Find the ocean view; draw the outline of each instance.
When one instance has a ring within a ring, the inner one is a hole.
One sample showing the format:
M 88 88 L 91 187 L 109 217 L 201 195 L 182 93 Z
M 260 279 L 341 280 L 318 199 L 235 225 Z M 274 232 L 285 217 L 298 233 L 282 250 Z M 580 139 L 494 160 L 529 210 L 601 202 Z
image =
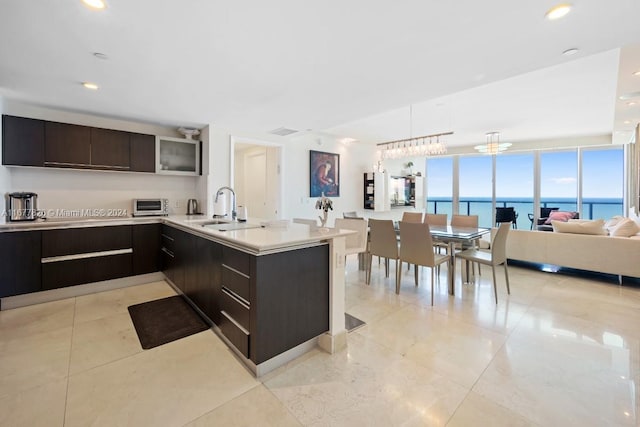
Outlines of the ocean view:
M 623 215 L 623 198 L 582 198 L 581 218 L 588 219 L 602 219 L 606 220 L 616 215 Z M 480 227 L 492 227 L 492 199 L 479 197 L 469 198 L 460 197 L 459 214 L 478 215 Z M 533 212 L 533 198 L 518 198 L 496 198 L 496 207 L 513 207 L 518 215 L 517 224 L 518 229 L 529 229 L 531 225 L 528 214 Z M 427 213 L 446 213 L 451 217 L 453 211 L 451 198 L 441 197 L 432 197 L 427 200 Z M 565 198 L 545 198 L 540 201 L 540 207 L 555 207 L 563 211 L 577 211 L 577 204 L 575 199 Z

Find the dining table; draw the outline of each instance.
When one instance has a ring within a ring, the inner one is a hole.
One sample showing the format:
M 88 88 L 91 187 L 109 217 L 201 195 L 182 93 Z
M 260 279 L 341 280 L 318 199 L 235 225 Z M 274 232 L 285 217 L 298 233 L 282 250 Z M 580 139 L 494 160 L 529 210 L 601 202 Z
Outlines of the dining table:
M 461 243 L 463 247 L 469 247 L 484 235 L 490 232 L 490 228 L 453 226 L 449 225 L 444 226 L 430 225 L 429 228 L 433 239 L 448 244 L 448 253 L 450 257 L 449 266 L 451 273 L 449 276 L 449 294 L 455 295 L 455 247 L 456 243 Z M 359 253 L 359 270 L 366 270 L 366 258 L 365 253 Z M 394 227 L 399 235 L 399 221 L 394 221 Z
M 430 225 L 429 227 L 433 240 L 439 241 L 447 244 L 450 257 L 449 266 L 450 270 L 449 281 L 449 293 L 453 296 L 455 293 L 455 247 L 456 243 L 461 243 L 463 247 L 469 247 L 484 235 L 490 233 L 491 229 L 487 228 L 475 227 L 443 226 Z

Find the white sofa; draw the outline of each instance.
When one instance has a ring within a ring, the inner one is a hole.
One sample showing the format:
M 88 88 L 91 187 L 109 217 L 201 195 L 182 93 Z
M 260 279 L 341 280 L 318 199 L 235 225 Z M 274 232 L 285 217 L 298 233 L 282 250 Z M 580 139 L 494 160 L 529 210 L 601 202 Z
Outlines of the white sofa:
M 508 236 L 506 252 L 509 259 L 545 264 L 550 264 L 572 268 L 633 277 L 640 277 L 640 236 L 624 237 L 614 237 L 603 235 L 594 235 L 551 232 L 518 230 L 511 230 Z

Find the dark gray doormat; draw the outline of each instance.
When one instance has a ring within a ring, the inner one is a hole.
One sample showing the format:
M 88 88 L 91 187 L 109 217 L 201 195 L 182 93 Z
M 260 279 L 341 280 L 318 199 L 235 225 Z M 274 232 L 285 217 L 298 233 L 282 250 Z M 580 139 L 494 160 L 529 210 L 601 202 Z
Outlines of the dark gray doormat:
M 365 322 L 355 317 L 354 317 L 347 313 L 345 313 L 345 328 L 348 332 L 352 332 L 354 330 L 366 324 Z
M 134 326 L 143 349 L 150 349 L 211 328 L 192 307 L 180 295 L 160 299 L 130 306 L 128 308 Z

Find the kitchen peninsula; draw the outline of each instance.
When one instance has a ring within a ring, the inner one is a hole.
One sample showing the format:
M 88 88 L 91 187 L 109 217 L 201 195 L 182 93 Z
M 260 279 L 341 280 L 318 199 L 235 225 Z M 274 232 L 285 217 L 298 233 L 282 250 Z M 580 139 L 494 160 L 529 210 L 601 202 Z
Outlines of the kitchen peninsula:
M 0 225 L 0 239 L 11 239 L 21 261 L 17 263 L 4 262 L 0 268 L 6 270 L 13 264 L 23 270 L 27 259 L 32 261 L 32 270 L 38 272 L 29 291 L 6 292 L 18 275 L 2 271 L 0 287 L 3 309 L 42 300 L 48 296 L 52 299 L 71 296 L 74 288 L 86 293 L 95 285 L 96 291 L 104 290 L 104 283 L 113 283 L 115 287 L 124 286 L 118 281 L 127 281 L 150 273 L 163 276 L 213 323 L 214 329 L 256 375 L 262 375 L 318 345 L 330 353 L 346 345 L 346 332 L 344 328 L 344 238 L 350 231 L 312 231 L 306 225 L 262 226 L 256 222 L 241 223 L 206 220 L 185 216 L 172 216 L 157 218 L 107 218 L 51 220 L 26 223 L 9 223 Z M 98 283 L 71 281 L 65 284 L 74 266 L 83 271 L 105 262 L 111 263 L 107 270 L 114 271 L 114 266 L 125 269 L 114 281 L 100 277 Z M 62 271 L 66 273 L 52 285 L 52 277 Z M 83 233 L 93 233 L 91 239 L 82 238 Z M 23 236 L 29 243 L 20 245 Z

